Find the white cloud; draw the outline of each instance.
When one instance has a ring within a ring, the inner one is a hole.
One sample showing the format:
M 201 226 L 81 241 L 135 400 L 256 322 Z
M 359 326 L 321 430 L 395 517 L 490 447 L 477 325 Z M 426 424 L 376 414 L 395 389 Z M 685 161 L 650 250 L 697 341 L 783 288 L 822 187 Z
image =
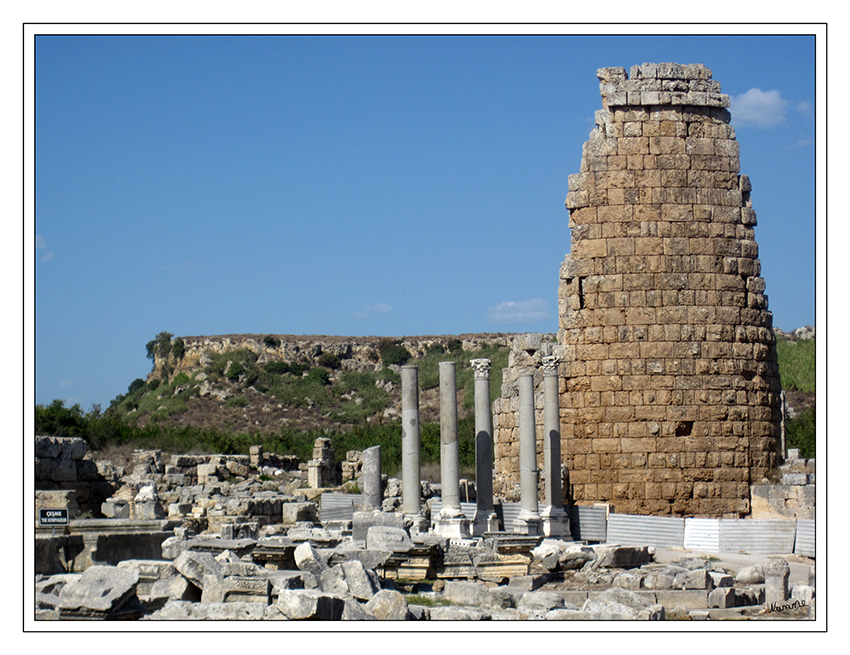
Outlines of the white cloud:
M 789 103 L 781 98 L 781 91 L 773 90 L 765 92 L 753 87 L 742 95 L 730 97 L 730 108 L 734 125 L 752 124 L 758 127 L 772 127 L 784 122 L 786 109 Z
M 365 318 L 372 314 L 382 314 L 390 312 L 393 308 L 387 303 L 383 302 L 376 305 L 369 306 L 353 314 L 357 318 Z
M 36 235 L 35 241 L 35 245 L 37 249 L 44 250 L 48 251 L 41 256 L 41 261 L 48 261 L 52 259 L 56 254 L 51 250 L 49 248 L 44 238 L 40 235 Z
M 494 307 L 490 307 L 488 311 L 488 319 L 497 322 L 533 322 L 548 319 L 551 315 L 547 306 L 543 299 L 538 298 L 525 301 L 506 301 L 498 304 Z

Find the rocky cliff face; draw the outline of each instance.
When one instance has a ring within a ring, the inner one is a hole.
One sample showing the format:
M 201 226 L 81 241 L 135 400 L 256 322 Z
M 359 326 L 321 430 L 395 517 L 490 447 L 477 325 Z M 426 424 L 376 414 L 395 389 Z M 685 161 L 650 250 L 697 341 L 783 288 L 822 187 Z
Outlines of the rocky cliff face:
M 146 380 L 137 380 L 117 405 L 141 426 L 154 419 L 162 425 L 208 427 L 243 433 L 276 432 L 288 427 L 296 430 L 339 429 L 356 424 L 400 418 L 400 359 L 388 356 L 388 349 L 410 357 L 410 362 L 430 371 L 431 384 L 420 384 L 421 421 L 439 421 L 439 395 L 433 371 L 439 359 L 454 359 L 467 368 L 468 360 L 485 352 L 507 351 L 514 335 L 498 333 L 403 337 L 347 337 L 320 335 L 230 335 L 173 337 L 164 332 L 148 345 L 154 364 Z M 459 403 L 463 404 L 464 390 L 460 388 Z
M 271 361 L 278 361 L 290 364 L 301 364 L 313 367 L 321 365 L 320 359 L 323 354 L 335 355 L 339 359 L 341 371 L 380 371 L 383 367 L 381 356 L 382 343 L 389 341 L 405 347 L 415 359 L 424 356 L 428 349 L 438 344 L 448 348 L 450 341 L 459 340 L 464 351 L 473 351 L 485 345 L 509 346 L 514 335 L 497 333 L 400 337 L 354 337 L 319 335 L 240 335 L 190 336 L 181 338 L 184 345 L 184 355 L 178 359 L 173 353 L 164 358 L 156 354 L 154 360 L 154 367 L 147 379 L 171 379 L 181 372 L 188 374 L 208 366 L 213 360 L 213 356 L 243 350 L 249 350 L 257 355 L 256 364 L 261 365 Z

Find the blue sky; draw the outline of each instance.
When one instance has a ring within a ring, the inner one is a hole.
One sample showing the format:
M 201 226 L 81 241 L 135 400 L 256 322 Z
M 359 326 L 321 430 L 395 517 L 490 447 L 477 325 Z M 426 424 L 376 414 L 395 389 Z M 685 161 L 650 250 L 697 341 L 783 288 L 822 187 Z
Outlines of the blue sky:
M 666 61 L 706 64 L 732 100 L 732 121 L 741 149 L 741 172 L 751 177 L 762 268 L 775 325 L 786 330 L 815 323 L 815 39 L 801 36 L 683 37 L 642 36 L 168 37 L 41 36 L 35 40 L 35 219 L 29 236 L 35 245 L 35 401 L 106 405 L 134 379 L 150 372 L 144 345 L 162 330 L 181 336 L 252 333 L 402 336 L 472 332 L 556 332 L 558 271 L 571 242 L 565 200 L 568 174 L 578 173 L 582 149 L 600 105 L 597 68 Z

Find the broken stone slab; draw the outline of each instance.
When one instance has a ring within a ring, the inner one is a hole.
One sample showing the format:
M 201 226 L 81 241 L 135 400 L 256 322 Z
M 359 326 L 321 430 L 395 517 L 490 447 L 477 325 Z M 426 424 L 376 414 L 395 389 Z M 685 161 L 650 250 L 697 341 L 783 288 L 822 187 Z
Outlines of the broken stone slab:
M 117 568 L 131 568 L 136 570 L 139 575 L 139 582 L 137 588 L 137 595 L 141 597 L 148 594 L 151 587 L 157 580 L 178 576 L 178 572 L 171 561 L 157 560 L 125 560 L 117 564 Z
M 204 620 L 215 621 L 248 620 L 255 621 L 265 619 L 266 606 L 260 603 L 248 602 L 216 603 L 204 603 L 181 600 L 170 600 L 162 608 L 141 618 L 144 620 Z
M 538 574 L 534 575 L 527 575 L 517 576 L 510 579 L 509 586 L 518 589 L 525 591 L 534 591 L 539 589 L 549 581 L 549 576 L 544 574 Z
M 161 545 L 161 553 L 163 558 L 169 560 L 174 560 L 183 552 L 190 549 L 191 545 L 191 541 L 184 536 L 179 536 L 175 535 L 164 540 Z
M 613 587 L 607 590 L 590 596 L 581 608 L 581 612 L 591 615 L 593 619 L 644 620 L 663 620 L 664 616 L 663 606 L 654 600 L 654 594 L 639 594 L 634 591 Z
M 458 620 L 471 621 L 476 621 L 489 620 L 492 615 L 488 612 L 478 608 L 464 607 L 441 606 L 430 608 L 430 620 L 435 621 L 454 621 Z
M 560 594 L 556 592 L 537 590 L 539 591 L 525 592 L 515 607 L 521 611 L 540 610 L 549 611 L 549 610 L 566 608 L 564 597 Z M 579 609 L 574 606 L 567 609 Z
M 300 522 L 309 522 L 311 525 L 317 523 L 319 518 L 317 505 L 313 502 L 287 502 L 282 505 L 282 524 L 286 527 L 291 527 Z
M 443 592 L 445 598 L 453 603 L 460 605 L 470 605 L 477 606 L 486 605 L 490 599 L 490 590 L 485 583 L 473 581 L 462 581 L 446 580 Z
M 646 576 L 644 572 L 623 571 L 615 576 L 612 583 L 614 586 L 632 590 L 639 590 L 643 585 L 643 581 Z
M 593 548 L 598 555 L 598 567 L 619 568 L 636 568 L 652 562 L 654 553 L 654 549 L 647 546 L 634 546 L 606 545 Z
M 673 579 L 672 587 L 678 589 L 711 589 L 711 578 L 707 570 L 701 568 L 680 573 Z
M 735 579 L 729 573 L 714 571 L 709 571 L 709 575 L 711 579 L 711 583 L 714 588 L 729 587 L 734 586 Z
M 407 601 L 401 593 L 395 590 L 387 589 L 382 589 L 371 598 L 365 605 L 366 610 L 380 620 L 409 620 L 414 617 L 409 610 Z
M 210 552 L 197 552 L 193 550 L 186 550 L 174 562 L 174 567 L 186 578 L 199 589 L 203 589 L 205 577 L 210 575 L 218 578 L 222 577 L 221 572 L 221 565 Z
M 218 602 L 260 602 L 268 606 L 271 601 L 271 582 L 268 578 L 233 576 L 222 578 L 212 575 L 206 575 L 204 581 L 201 602 L 207 603 Z
M 290 589 L 300 589 L 304 588 L 304 584 L 301 571 L 281 571 L 264 569 L 261 577 L 268 578 L 272 586 L 271 595 L 276 598 L 281 590 Z
M 414 549 L 415 545 L 406 530 L 401 528 L 379 525 L 369 527 L 366 537 L 366 548 L 369 550 L 378 550 L 389 551 L 395 553 L 407 553 Z
M 36 576 L 36 584 L 35 588 L 36 596 L 36 608 L 41 609 L 52 609 L 56 607 L 59 599 L 59 595 L 63 587 L 78 579 L 81 574 L 58 574 L 43 578 Z
M 366 569 L 374 570 L 385 565 L 393 555 L 392 551 L 384 550 L 367 550 L 364 546 L 366 542 L 342 542 L 334 551 L 330 561 L 335 564 L 345 561 L 360 561 Z
M 342 569 L 345 581 L 351 596 L 359 600 L 367 601 L 373 597 L 380 589 L 380 582 L 374 571 L 366 568 L 363 563 L 358 560 L 352 560 L 333 567 Z
M 341 619 L 344 621 L 349 620 L 371 620 L 373 621 L 378 619 L 364 608 L 363 604 L 352 598 L 353 599 L 346 599 Z
M 340 620 L 345 606 L 344 598 L 316 590 L 281 590 L 277 600 L 270 608 L 270 612 L 278 611 L 290 620 Z
M 708 608 L 728 608 L 736 606 L 736 596 L 734 588 L 730 587 L 719 587 L 712 590 L 708 596 Z
M 240 558 L 251 553 L 256 546 L 257 542 L 252 539 L 224 539 L 217 536 L 199 536 L 191 539 L 189 546 L 193 551 L 200 552 L 205 552 L 217 555 L 226 550 L 232 551 Z
M 404 518 L 402 514 L 377 511 L 366 511 L 362 512 L 354 512 L 352 520 L 352 539 L 356 541 L 366 541 L 368 530 L 374 526 L 386 526 L 398 528 L 404 528 Z
M 150 610 L 151 604 L 161 606 L 169 600 L 177 600 L 195 602 L 201 601 L 201 591 L 193 584 L 182 575 L 175 575 L 173 576 L 157 580 L 153 582 L 146 594 L 138 596 Z
M 139 577 L 138 570 L 108 566 L 92 566 L 82 573 L 79 577 L 64 586 L 59 593 L 58 608 L 62 617 L 108 619 L 116 618 L 127 607 L 140 606 L 136 593 Z
M 295 547 L 294 554 L 295 563 L 299 570 L 312 574 L 318 578 L 324 570 L 328 569 L 327 559 L 321 555 L 319 551 L 308 542 L 304 542 Z
M 296 546 L 289 537 L 271 536 L 259 540 L 251 553 L 251 558 L 265 567 L 280 570 L 286 570 L 296 568 L 294 553 Z
M 761 584 L 765 582 L 764 570 L 762 565 L 753 565 L 741 569 L 735 577 L 736 582 L 744 585 Z
M 596 559 L 596 554 L 592 548 L 588 547 L 580 547 L 577 549 L 567 549 L 558 555 L 559 569 L 563 571 L 581 569 L 586 563 Z

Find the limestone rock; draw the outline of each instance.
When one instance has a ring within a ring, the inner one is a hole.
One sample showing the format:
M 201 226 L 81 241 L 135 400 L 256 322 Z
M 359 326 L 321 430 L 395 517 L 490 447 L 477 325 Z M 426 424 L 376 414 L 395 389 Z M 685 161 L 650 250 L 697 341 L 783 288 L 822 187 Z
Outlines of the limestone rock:
M 133 600 L 137 603 L 136 590 L 139 579 L 138 571 L 130 568 L 120 568 L 108 566 L 91 566 L 78 577 L 60 590 L 57 606 L 63 615 L 82 617 L 89 617 L 109 618 L 114 616 Z
M 397 591 L 388 589 L 382 589 L 371 598 L 365 605 L 366 610 L 381 620 L 408 620 L 412 618 L 407 601 L 401 593 Z

